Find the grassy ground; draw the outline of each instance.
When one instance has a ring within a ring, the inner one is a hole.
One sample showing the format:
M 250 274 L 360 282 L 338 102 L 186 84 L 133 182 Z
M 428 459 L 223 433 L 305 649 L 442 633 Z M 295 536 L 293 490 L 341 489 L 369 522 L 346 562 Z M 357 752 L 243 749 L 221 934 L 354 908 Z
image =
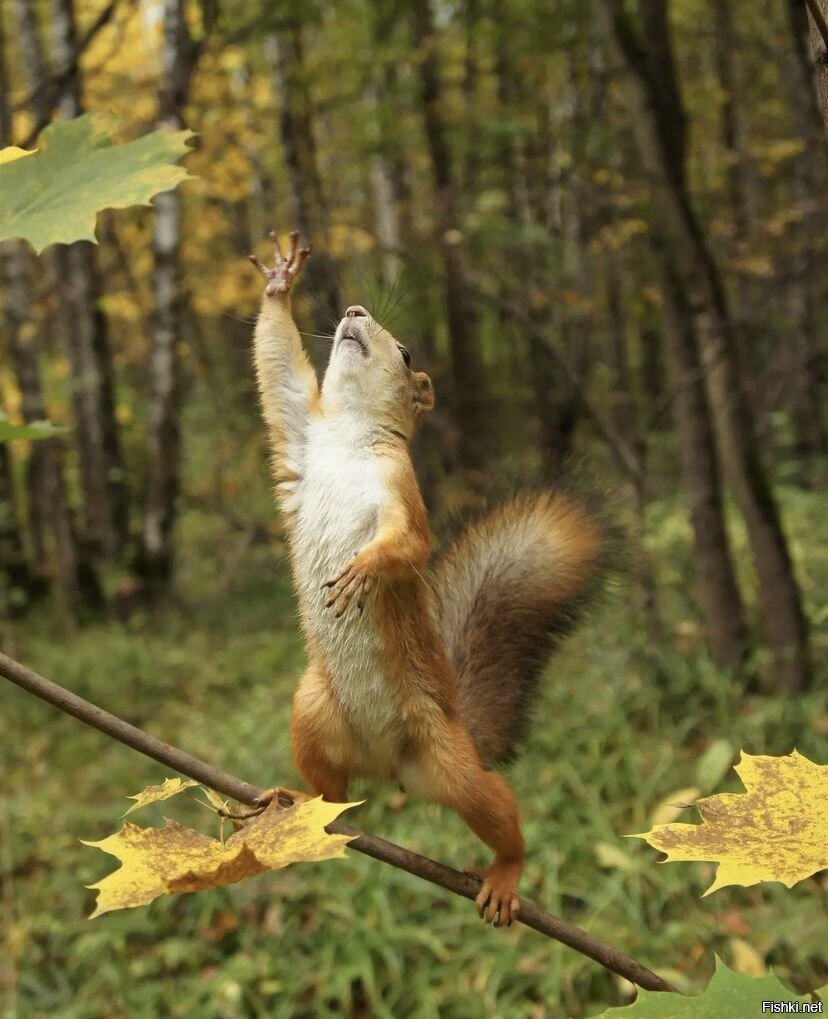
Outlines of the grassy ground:
M 581 1017 L 623 1000 L 628 990 L 590 961 L 528 930 L 492 931 L 478 922 L 470 904 L 354 853 L 342 861 L 295 867 L 219 891 L 159 900 L 148 908 L 86 920 L 95 896 L 83 887 L 112 870 L 114 860 L 79 843 L 115 831 L 128 794 L 165 777 L 165 770 L 5 684 L 0 689 L 2 940 L 0 944 L 0 1013 L 7 1016 L 100 1019 L 361 1016 L 398 1017 Z M 815 878 L 788 892 L 779 885 L 724 889 L 702 900 L 713 869 L 705 864 L 656 865 L 656 852 L 622 834 L 645 830 L 657 803 L 686 786 L 739 788 L 731 775 L 721 779 L 705 752 L 715 740 L 756 753 L 800 752 L 823 760 L 827 725 L 824 691 L 795 699 L 750 697 L 705 657 L 686 586 L 688 525 L 667 502 L 652 507 L 650 532 L 668 635 L 663 647 L 646 649 L 634 596 L 627 592 L 602 609 L 550 668 L 530 747 L 509 775 L 522 803 L 529 857 L 523 893 L 634 955 L 690 992 L 705 986 L 717 953 L 741 970 L 771 964 L 779 976 L 802 991 L 824 983 L 824 889 Z M 3 631 L 3 647 L 44 674 L 187 750 L 257 784 L 295 783 L 287 737 L 290 696 L 303 659 L 288 576 L 277 542 L 248 545 L 216 517 L 190 509 L 182 522 L 181 575 L 175 604 L 159 615 L 67 631 L 47 613 Z M 455 816 L 435 807 L 397 801 L 392 790 L 376 788 L 351 820 L 370 831 L 460 867 L 482 858 L 479 844 Z M 817 537 L 827 526 L 817 497 L 789 492 L 786 505 L 798 555 L 812 616 L 828 588 L 828 544 Z M 179 798 L 166 811 L 212 831 L 208 812 Z M 818 662 L 826 661 L 824 636 L 817 647 Z

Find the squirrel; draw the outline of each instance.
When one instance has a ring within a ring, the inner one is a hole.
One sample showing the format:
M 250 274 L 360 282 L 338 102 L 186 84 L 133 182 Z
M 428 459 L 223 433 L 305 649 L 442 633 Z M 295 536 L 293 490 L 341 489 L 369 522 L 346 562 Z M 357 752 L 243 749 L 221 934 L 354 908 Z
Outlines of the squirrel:
M 553 645 L 570 631 L 601 576 L 607 537 L 601 522 L 574 498 L 554 491 L 517 496 L 466 527 L 428 575 L 431 546 L 428 519 L 408 449 L 416 424 L 435 404 L 430 376 L 412 369 L 410 353 L 360 305 L 351 305 L 338 325 L 321 387 L 291 314 L 291 291 L 311 250 L 298 247 L 299 231 L 292 231 L 286 256 L 274 232 L 274 268 L 249 257 L 267 281 L 254 334 L 254 362 L 264 420 L 268 431 L 276 496 L 284 520 L 309 662 L 293 699 L 291 738 L 295 764 L 315 794 L 334 802 L 346 802 L 349 781 L 355 776 L 394 781 L 410 794 L 453 808 L 496 856 L 489 867 L 470 872 L 483 880 L 475 901 L 479 915 L 496 926 L 512 924 L 519 909 L 517 890 L 525 856 L 516 800 L 505 779 L 489 766 L 510 761 L 524 736 L 539 674 Z

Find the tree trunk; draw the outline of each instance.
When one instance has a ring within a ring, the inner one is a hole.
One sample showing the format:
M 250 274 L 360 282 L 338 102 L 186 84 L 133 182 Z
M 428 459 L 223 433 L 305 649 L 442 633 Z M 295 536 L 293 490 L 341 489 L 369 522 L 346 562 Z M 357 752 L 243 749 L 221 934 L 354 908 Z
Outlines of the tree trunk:
M 25 551 L 20 523 L 16 508 L 11 459 L 7 445 L 0 442 L 0 620 L 22 609 L 36 589 Z
M 607 34 L 618 46 L 631 73 L 627 76 L 629 98 L 634 115 L 633 126 L 645 166 L 651 175 L 654 201 L 665 238 L 700 346 L 723 465 L 745 522 L 756 568 L 764 637 L 774 656 L 775 686 L 789 693 L 806 687 L 812 678 L 808 628 L 773 492 L 759 454 L 750 410 L 743 388 L 734 331 L 721 278 L 691 202 L 685 171 L 686 119 L 673 63 L 665 0 L 638 0 L 642 28 L 640 38 L 622 8 L 607 0 L 599 0 L 598 7 Z
M 96 261 L 96 247 L 88 242 L 79 242 L 68 246 L 61 245 L 55 248 L 61 304 L 65 311 L 60 323 L 63 344 L 71 369 L 75 425 L 74 436 L 78 451 L 84 518 L 84 538 L 109 557 L 123 548 L 128 538 L 128 511 L 127 492 L 117 424 L 114 413 L 115 404 L 111 356 L 105 318 L 98 308 L 101 290 Z M 58 73 L 72 66 L 77 44 L 72 0 L 56 0 L 54 7 L 55 42 L 54 53 Z M 57 109 L 62 117 L 73 118 L 83 112 L 78 73 L 67 84 Z
M 788 369 L 792 382 L 787 394 L 794 434 L 794 449 L 799 466 L 799 480 L 805 487 L 818 485 L 823 459 L 828 453 L 828 425 L 825 412 L 825 379 L 819 365 L 828 363 L 826 336 L 828 330 L 828 258 L 820 241 L 828 226 L 828 166 L 825 137 L 814 80 L 809 43 L 809 20 L 804 0 L 790 0 L 788 10 L 797 73 L 790 90 L 791 104 L 798 132 L 805 144 L 804 152 L 794 163 L 792 185 L 794 202 L 804 209 L 817 197 L 822 196 L 821 204 L 791 229 L 796 244 L 793 268 L 795 275 L 788 288 L 790 313 L 793 322 Z
M 179 485 L 181 389 L 178 351 L 183 321 L 179 254 L 180 238 L 180 200 L 177 190 L 156 195 L 153 234 L 153 292 L 154 302 L 149 355 L 149 405 L 146 494 L 139 549 L 135 564 L 136 573 L 147 581 L 154 594 L 165 590 L 172 573 L 174 557 L 173 531 Z M 164 0 L 164 23 L 159 94 L 159 123 L 176 130 L 183 127 L 182 113 L 188 91 L 190 78 L 199 50 L 188 35 L 183 0 Z
M 38 574 L 56 581 L 56 594 L 73 610 L 80 594 L 76 540 L 69 509 L 62 467 L 61 440 L 56 438 L 33 442 L 27 468 L 28 517 L 35 567 Z M 0 245 L 3 267 L 6 337 L 17 382 L 22 398 L 22 416 L 26 423 L 47 418 L 42 391 L 35 338 L 27 334 L 26 328 L 32 300 L 30 288 L 30 254 L 23 243 L 11 241 Z
M 828 134 L 828 0 L 803 0 L 808 9 L 809 41 L 811 62 L 814 69 L 816 88 L 826 134 Z M 792 6 L 796 6 L 797 0 L 789 0 Z
M 293 225 L 299 228 L 306 239 L 315 245 L 316 251 L 303 270 L 313 302 L 315 333 L 330 336 L 345 310 L 340 295 L 336 261 L 330 253 L 328 244 L 330 221 L 318 163 L 311 102 L 305 79 L 302 27 L 297 21 L 269 34 L 265 38 L 265 50 L 280 103 L 280 134 L 291 187 Z
M 459 434 L 458 457 L 461 467 L 479 475 L 485 468 L 485 452 L 488 417 L 485 408 L 482 362 L 479 350 L 478 315 L 467 289 L 465 259 L 454 166 L 442 109 L 442 97 L 436 51 L 436 37 L 429 0 L 413 0 L 409 8 L 412 19 L 413 42 L 417 51 L 416 62 L 426 138 L 435 190 L 436 229 L 445 278 L 445 295 L 455 416 Z
M 26 472 L 27 514 L 35 572 L 52 582 L 56 594 L 70 612 L 74 612 L 81 600 L 100 602 L 100 590 L 93 570 L 80 550 L 69 504 L 63 470 L 63 443 L 59 438 L 33 442 Z M 28 327 L 34 298 L 32 291 L 32 258 L 27 244 L 17 241 L 0 244 L 7 343 L 22 399 L 22 415 L 26 422 L 46 419 L 46 412 L 41 383 L 37 339 Z M 16 28 L 15 40 L 20 47 L 28 91 L 33 97 L 48 75 L 34 7 L 25 0 L 14 0 L 12 7 Z M 5 108 L 0 120 L 10 131 L 11 119 L 7 106 L 7 92 L 3 88 L 0 103 Z M 42 111 L 35 105 L 30 111 L 37 119 Z M 12 144 L 12 139 L 5 135 L 1 144 Z
M 17 511 L 16 497 L 9 446 L 0 442 L 0 620 L 12 612 L 17 598 L 16 592 L 21 591 L 24 599 L 31 589 L 32 580 L 30 566 L 25 550 L 20 521 Z M 4 27 L 0 16 L 0 95 L 8 95 L 8 80 L 5 59 L 5 44 Z M 5 100 L 0 99 L 0 138 L 5 146 L 11 139 L 11 113 Z M 6 353 L 0 343 L 0 354 Z
M 713 54 L 719 86 L 722 94 L 720 114 L 721 120 L 721 139 L 725 152 L 727 172 L 727 187 L 733 230 L 733 237 L 737 244 L 744 244 L 748 236 L 750 217 L 744 175 L 742 133 L 738 109 L 737 82 L 737 62 L 739 50 L 731 5 L 717 1 L 713 4 L 715 23 Z
M 660 248 L 665 307 L 665 336 L 671 379 L 675 394 L 672 405 L 686 496 L 689 504 L 693 534 L 693 559 L 699 605 L 703 616 L 713 657 L 722 667 L 736 667 L 744 660 L 748 646 L 748 635 L 725 520 L 718 456 L 691 309 L 667 244 Z

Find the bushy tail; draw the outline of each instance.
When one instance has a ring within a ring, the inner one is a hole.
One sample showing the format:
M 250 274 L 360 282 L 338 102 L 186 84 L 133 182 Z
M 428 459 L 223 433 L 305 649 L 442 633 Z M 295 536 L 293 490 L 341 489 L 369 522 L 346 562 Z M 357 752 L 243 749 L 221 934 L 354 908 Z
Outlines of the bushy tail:
M 561 492 L 519 495 L 467 526 L 439 560 L 433 578 L 433 614 L 459 680 L 459 711 L 486 763 L 504 763 L 512 759 L 526 736 L 540 672 L 557 643 L 573 630 L 585 605 L 598 593 L 608 558 L 607 528 L 579 500 Z

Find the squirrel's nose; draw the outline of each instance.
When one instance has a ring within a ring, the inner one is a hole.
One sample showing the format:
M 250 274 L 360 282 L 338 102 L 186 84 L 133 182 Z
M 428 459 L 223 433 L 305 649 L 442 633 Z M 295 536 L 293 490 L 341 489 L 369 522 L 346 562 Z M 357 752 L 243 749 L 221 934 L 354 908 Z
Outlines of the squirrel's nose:
M 360 305 L 354 305 L 347 308 L 345 313 L 345 317 L 367 317 L 368 313 L 364 307 Z

